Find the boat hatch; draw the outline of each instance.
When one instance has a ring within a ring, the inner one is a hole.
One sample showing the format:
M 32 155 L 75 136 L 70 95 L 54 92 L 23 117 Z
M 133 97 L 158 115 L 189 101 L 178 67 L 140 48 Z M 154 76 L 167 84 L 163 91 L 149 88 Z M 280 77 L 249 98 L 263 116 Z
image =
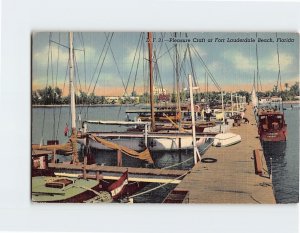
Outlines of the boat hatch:
M 45 183 L 46 188 L 47 187 L 54 188 L 60 188 L 60 189 L 65 187 L 69 185 L 74 183 L 74 181 L 70 179 L 63 178 L 61 179 L 56 179 Z

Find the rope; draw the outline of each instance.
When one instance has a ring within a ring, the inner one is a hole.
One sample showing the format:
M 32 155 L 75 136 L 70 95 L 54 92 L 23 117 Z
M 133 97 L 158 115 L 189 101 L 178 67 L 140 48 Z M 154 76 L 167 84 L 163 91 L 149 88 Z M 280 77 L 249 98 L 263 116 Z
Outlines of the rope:
M 179 163 L 168 166 L 161 168 L 162 169 L 168 169 L 174 167 L 175 167 L 182 164 L 187 162 L 195 158 L 193 157 L 190 158 L 185 160 Z
M 64 92 L 66 81 L 68 73 L 68 70 L 69 66 L 68 68 L 69 64 L 69 60 L 67 63 L 66 69 L 64 82 L 62 92 Z M 62 105 L 60 105 L 59 117 L 58 122 L 56 136 L 56 140 L 58 137 L 58 132 L 60 124 L 60 120 L 61 116 Z
M 49 59 L 50 61 L 49 55 L 50 57 L 50 52 L 51 42 L 52 34 L 50 31 L 49 36 L 49 40 L 48 51 L 47 66 L 47 77 L 45 90 L 44 94 L 45 96 L 48 84 L 49 68 L 49 61 L 50 63 Z M 43 143 L 44 134 L 45 118 L 45 114 L 46 108 L 44 108 L 43 117 L 42 131 L 41 144 Z
M 127 198 L 131 198 L 143 195 L 158 189 L 163 187 L 173 182 L 174 181 L 179 179 L 185 176 L 192 171 L 187 171 L 187 172 L 180 176 L 179 176 L 172 180 L 168 182 L 153 188 L 143 192 L 130 196 Z
M 281 77 L 281 72 L 280 61 L 279 50 L 278 41 L 277 44 L 277 56 L 278 60 L 277 58 L 278 62 L 278 71 L 277 86 L 277 92 L 278 90 L 278 85 L 280 81 L 280 89 L 282 92 Z M 276 42 L 277 40 L 277 31 L 276 33 Z
M 102 194 L 90 188 L 83 186 L 73 185 L 73 187 L 84 189 L 92 192 L 96 194 L 97 196 L 101 197 Z
M 104 51 L 105 48 L 108 41 L 108 38 L 107 38 L 101 52 L 97 62 L 97 64 L 93 73 L 91 81 L 89 87 L 87 91 L 88 94 L 89 92 L 89 91 L 91 87 L 93 80 L 97 70 L 98 66 L 100 62 L 100 60 Z
M 222 89 L 215 79 L 214 77 L 207 66 L 202 58 L 199 53 L 194 46 L 193 44 L 192 47 L 196 55 L 197 55 L 201 62 L 209 77 L 210 77 L 214 84 L 220 92 Z
M 106 58 L 109 47 L 108 45 L 107 48 L 105 52 L 105 54 L 100 67 L 96 81 L 92 92 L 93 94 L 95 91 L 95 89 L 99 79 L 101 71 L 102 71 L 103 65 Z M 112 34 L 109 41 L 107 42 L 110 43 L 113 37 L 114 33 L 112 33 Z
M 140 61 L 140 58 L 142 47 L 141 45 L 140 47 L 138 55 L 138 58 L 136 66 L 135 76 L 134 81 L 132 92 L 136 91 L 135 90 L 136 81 L 137 77 L 138 70 Z M 142 35 L 141 42 L 143 39 L 143 34 L 140 35 Z M 141 44 L 142 46 L 142 43 Z
M 190 158 L 185 160 L 179 163 L 175 164 L 165 167 L 161 168 L 162 169 L 166 169 L 170 168 L 175 167 L 182 164 L 194 159 L 194 157 L 192 157 Z M 199 151 L 200 155 L 201 154 L 205 151 L 206 151 L 208 147 L 210 147 L 213 143 L 213 141 L 207 145 L 203 150 Z
M 118 64 L 115 57 L 114 53 L 111 47 L 111 43 L 110 42 L 108 43 L 113 59 L 116 66 L 117 71 L 121 79 L 122 83 L 122 84 L 125 90 L 125 85 L 123 77 L 121 74 L 121 73 L 119 69 Z M 104 33 L 106 37 L 106 39 L 108 39 L 108 35 L 107 37 L 106 33 Z M 128 92 L 124 93 L 127 94 L 127 93 Z
M 127 91 L 128 86 L 131 76 L 132 71 L 136 57 L 139 46 L 141 42 L 142 33 L 140 33 L 139 39 L 135 52 L 133 61 L 131 67 L 127 82 L 125 88 L 125 90 L 124 94 L 128 92 Z

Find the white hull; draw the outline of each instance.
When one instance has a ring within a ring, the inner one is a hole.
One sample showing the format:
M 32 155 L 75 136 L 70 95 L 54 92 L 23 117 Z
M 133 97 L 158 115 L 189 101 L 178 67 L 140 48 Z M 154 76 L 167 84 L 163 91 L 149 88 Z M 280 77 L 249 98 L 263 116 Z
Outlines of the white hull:
M 231 133 L 223 133 L 216 135 L 213 142 L 213 146 L 224 147 L 233 145 L 240 142 L 241 140 L 241 136 L 237 134 Z
M 193 141 L 192 137 L 187 138 L 187 137 L 178 139 L 178 137 L 174 138 L 168 137 L 170 138 L 149 138 L 149 146 L 148 148 L 152 151 L 168 151 L 184 149 L 192 149 L 193 147 Z M 115 143 L 137 151 L 143 151 L 145 148 L 144 143 L 144 139 L 142 138 L 117 138 L 109 139 L 105 138 L 105 139 Z M 103 150 L 112 150 L 102 144 L 90 139 L 89 142 L 89 146 L 96 149 Z M 197 147 L 198 147 L 202 146 L 206 141 L 206 137 L 202 137 L 197 139 L 196 142 Z M 79 139 L 78 142 L 85 145 L 85 139 Z
M 232 126 L 234 121 L 232 119 L 228 119 L 228 124 L 221 124 L 211 127 L 209 127 L 205 128 L 203 132 L 206 133 L 224 133 L 229 132 L 229 131 Z

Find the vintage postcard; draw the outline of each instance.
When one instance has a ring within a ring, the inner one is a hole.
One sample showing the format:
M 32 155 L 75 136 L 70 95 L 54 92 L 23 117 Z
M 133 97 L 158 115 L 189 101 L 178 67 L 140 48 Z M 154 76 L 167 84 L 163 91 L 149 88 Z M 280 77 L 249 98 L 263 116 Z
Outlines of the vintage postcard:
M 32 82 L 31 107 L 31 198 L 32 202 L 45 203 L 220 203 L 256 204 L 298 203 L 299 195 L 299 34 L 276 32 L 242 32 L 85 32 L 32 32 L 31 75 Z

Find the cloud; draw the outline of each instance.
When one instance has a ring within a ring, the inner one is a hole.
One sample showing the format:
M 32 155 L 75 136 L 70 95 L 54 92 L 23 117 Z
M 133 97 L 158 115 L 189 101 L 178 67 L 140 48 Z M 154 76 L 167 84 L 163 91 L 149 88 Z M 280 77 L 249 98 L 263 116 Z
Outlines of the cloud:
M 228 61 L 233 64 L 234 68 L 238 70 L 247 71 L 252 70 L 256 70 L 256 58 L 249 56 L 247 56 L 241 52 L 239 51 L 229 50 L 224 53 L 224 58 Z M 278 58 L 277 53 L 270 53 L 272 54 L 268 54 L 259 60 L 259 67 L 260 71 L 264 71 L 262 70 L 268 71 L 277 72 L 279 68 L 278 63 Z M 285 53 L 280 53 L 279 55 L 281 72 L 289 69 L 293 63 L 295 59 L 291 54 Z
M 256 66 L 254 61 L 251 57 L 244 55 L 242 52 L 238 51 L 228 50 L 224 52 L 224 59 L 228 61 L 233 64 L 234 68 L 235 68 L 238 70 L 247 71 L 256 69 Z
M 277 53 L 274 53 L 265 58 L 261 61 L 261 65 L 262 69 L 264 69 L 268 71 L 274 71 L 274 72 L 279 70 L 278 61 L 278 57 Z M 279 56 L 279 62 L 281 71 L 284 71 L 289 69 L 293 63 L 294 59 L 293 56 L 287 53 L 280 53 Z

